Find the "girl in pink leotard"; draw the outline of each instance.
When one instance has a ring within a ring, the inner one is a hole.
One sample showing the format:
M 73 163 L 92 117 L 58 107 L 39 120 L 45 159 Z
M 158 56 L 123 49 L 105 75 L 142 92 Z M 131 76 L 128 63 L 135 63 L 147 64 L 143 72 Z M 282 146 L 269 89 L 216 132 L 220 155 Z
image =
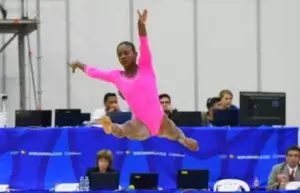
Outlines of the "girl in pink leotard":
M 147 10 L 144 10 L 143 15 L 138 12 L 139 16 L 139 20 L 138 24 L 140 44 L 140 56 L 138 62 L 138 66 L 136 63 L 137 53 L 133 44 L 129 42 L 123 42 L 118 45 L 117 50 L 118 59 L 124 68 L 124 71 L 118 70 L 104 71 L 78 62 L 73 62 L 71 65 L 73 72 L 78 68 L 85 72 L 90 77 L 103 80 L 114 84 L 119 90 L 128 104 L 135 117 L 131 120 L 121 125 L 112 123 L 109 117 L 105 116 L 100 119 L 100 123 L 107 134 L 113 134 L 118 137 L 125 137 L 137 140 L 144 140 L 152 136 L 164 137 L 172 140 L 176 140 L 187 147 L 192 150 L 198 150 L 198 142 L 192 139 L 185 137 L 184 133 L 165 115 L 162 108 L 158 97 L 159 95 L 157 87 L 155 72 L 152 63 L 152 59 L 148 41 L 145 23 L 147 16 Z

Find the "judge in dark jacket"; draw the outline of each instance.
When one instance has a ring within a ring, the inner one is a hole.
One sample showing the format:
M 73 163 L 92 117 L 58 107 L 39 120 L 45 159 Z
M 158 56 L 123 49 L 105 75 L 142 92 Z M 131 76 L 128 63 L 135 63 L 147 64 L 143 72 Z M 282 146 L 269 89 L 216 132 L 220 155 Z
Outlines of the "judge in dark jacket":
M 169 118 L 169 119 L 174 120 L 175 116 L 178 112 L 178 110 L 173 108 L 171 102 L 171 97 L 167 94 L 163 93 L 165 94 L 160 94 L 159 97 L 159 101 L 160 99 L 161 106 L 163 109 L 165 113 Z
M 221 98 L 217 97 L 211 97 L 213 98 L 208 98 L 207 101 L 206 105 L 207 107 L 207 111 L 202 112 L 202 122 L 203 126 L 207 127 L 208 126 L 213 126 L 214 124 L 213 122 L 214 110 L 222 110 L 223 108 L 221 100 Z
M 86 175 L 91 181 L 91 177 L 93 173 L 105 173 L 116 172 L 113 168 L 113 155 L 111 151 L 109 150 L 100 150 L 97 154 L 96 163 L 96 167 L 94 167 L 87 169 L 86 174 Z

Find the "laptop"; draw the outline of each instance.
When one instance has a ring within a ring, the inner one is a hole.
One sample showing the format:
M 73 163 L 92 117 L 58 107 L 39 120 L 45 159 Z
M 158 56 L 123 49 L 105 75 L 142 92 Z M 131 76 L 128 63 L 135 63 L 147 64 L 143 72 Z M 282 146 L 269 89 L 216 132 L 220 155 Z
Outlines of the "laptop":
M 122 124 L 129 120 L 131 120 L 132 116 L 132 113 L 130 112 L 108 112 L 107 114 L 108 118 L 109 116 L 110 118 L 113 123 Z
M 158 188 L 158 173 L 132 173 L 130 177 L 130 185 L 133 185 L 135 188 L 135 190 L 157 190 Z
M 18 127 L 51 127 L 52 117 L 52 111 L 50 110 L 16 110 L 15 113 L 15 126 Z
M 119 179 L 120 177 L 118 172 L 113 172 L 111 173 L 92 173 L 90 177 L 90 190 L 94 191 L 99 190 L 115 190 L 119 189 Z
M 82 125 L 82 120 L 81 109 L 56 109 L 55 112 L 55 126 L 58 127 L 76 126 L 78 126 Z
M 209 171 L 207 170 L 179 170 L 177 174 L 177 189 L 186 189 L 207 190 L 209 187 Z
M 213 122 L 214 126 L 238 126 L 239 124 L 239 110 L 237 109 L 230 109 L 226 110 L 215 110 L 214 113 L 214 118 Z
M 193 111 L 195 112 L 178 112 L 174 115 L 173 120 L 176 125 L 179 126 L 193 127 L 202 126 L 202 119 L 201 112 Z

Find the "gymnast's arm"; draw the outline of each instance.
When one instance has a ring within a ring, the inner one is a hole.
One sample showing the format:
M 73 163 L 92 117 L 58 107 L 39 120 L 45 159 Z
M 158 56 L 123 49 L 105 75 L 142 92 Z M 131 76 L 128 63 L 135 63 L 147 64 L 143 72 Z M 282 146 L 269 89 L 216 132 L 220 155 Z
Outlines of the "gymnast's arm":
M 138 24 L 138 29 L 140 44 L 140 49 L 139 47 L 140 53 L 140 55 L 138 63 L 139 67 L 143 69 L 153 69 L 152 62 L 152 58 L 150 49 L 148 40 L 146 27 L 145 22 L 146 21 L 141 21 L 141 19 L 139 19 Z
M 109 82 L 114 82 L 116 76 L 116 72 L 118 72 L 114 70 L 112 71 L 107 71 L 101 70 L 97 68 L 86 65 L 79 62 L 75 62 L 77 63 L 73 63 L 71 66 L 73 69 L 73 73 L 74 71 L 74 69 L 79 68 L 81 71 L 85 72 L 88 76 L 92 78 L 99 79 Z

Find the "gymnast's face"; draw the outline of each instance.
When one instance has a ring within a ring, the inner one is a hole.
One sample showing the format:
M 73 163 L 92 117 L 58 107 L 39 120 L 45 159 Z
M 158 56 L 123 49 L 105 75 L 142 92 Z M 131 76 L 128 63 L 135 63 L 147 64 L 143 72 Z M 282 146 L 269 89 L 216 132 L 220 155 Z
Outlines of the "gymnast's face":
M 117 53 L 119 61 L 121 64 L 125 69 L 131 66 L 136 64 L 136 61 L 137 53 L 133 51 L 131 46 L 124 44 L 120 44 L 117 49 Z

